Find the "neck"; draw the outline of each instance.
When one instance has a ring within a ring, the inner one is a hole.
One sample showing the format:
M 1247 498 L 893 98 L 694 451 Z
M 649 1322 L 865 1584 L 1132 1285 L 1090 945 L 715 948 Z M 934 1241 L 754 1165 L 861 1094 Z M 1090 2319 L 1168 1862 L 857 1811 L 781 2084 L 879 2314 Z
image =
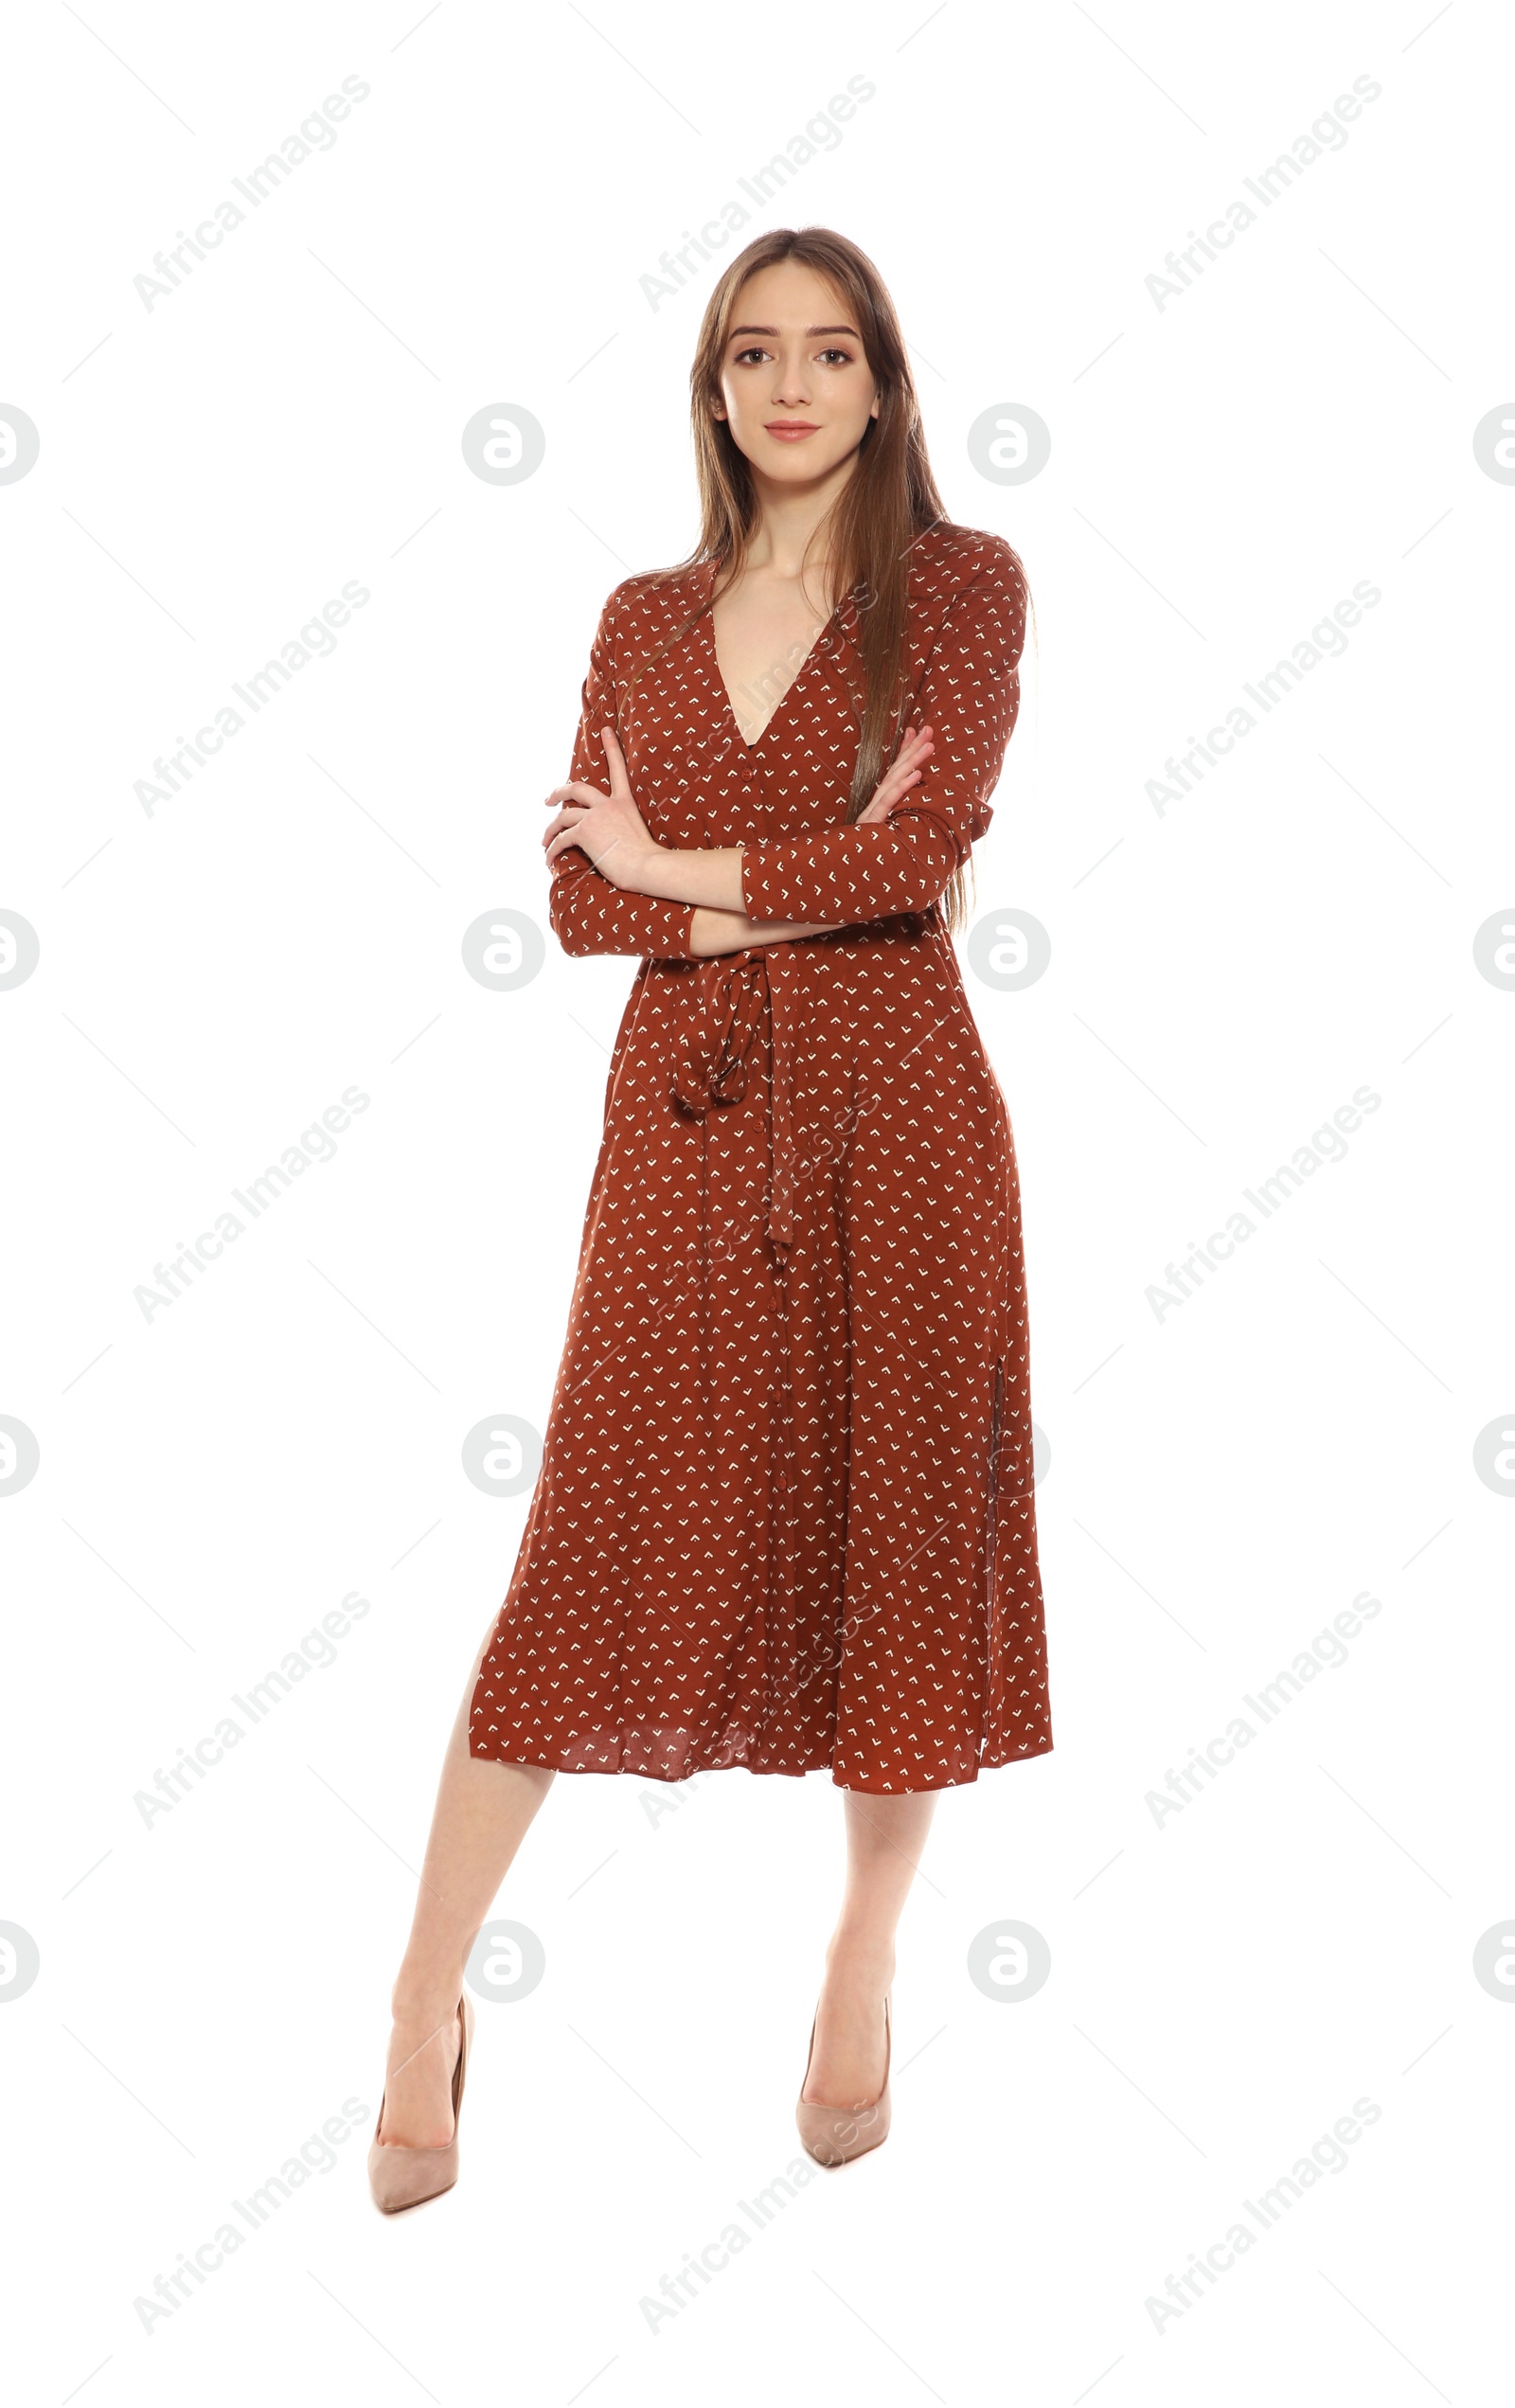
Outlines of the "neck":
M 824 477 L 801 488 L 778 484 L 757 472 L 753 472 L 758 508 L 747 544 L 746 564 L 749 571 L 758 571 L 779 581 L 799 582 L 802 572 L 809 577 L 825 576 L 829 566 L 829 547 L 824 531 L 819 538 L 819 553 L 807 550 L 858 465 L 855 453 Z

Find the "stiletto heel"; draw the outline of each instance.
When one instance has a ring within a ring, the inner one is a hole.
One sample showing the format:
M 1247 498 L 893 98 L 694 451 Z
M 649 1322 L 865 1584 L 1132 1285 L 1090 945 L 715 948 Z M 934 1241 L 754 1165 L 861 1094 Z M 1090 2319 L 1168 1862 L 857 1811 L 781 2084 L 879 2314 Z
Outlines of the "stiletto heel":
M 881 2145 L 888 2135 L 891 2117 L 890 2078 L 891 2036 L 890 1993 L 884 1995 L 885 2064 L 883 2081 L 877 2097 L 850 2111 L 823 2103 L 806 2101 L 803 2095 L 813 2054 L 815 2017 L 812 2022 L 809 2054 L 796 2109 L 796 2122 L 806 2151 L 819 2163 L 829 2167 L 840 2166 Z
M 367 2160 L 370 2189 L 376 2207 L 387 2214 L 401 2211 L 438 2195 L 456 2184 L 458 2169 L 457 2128 L 474 2023 L 472 2002 L 465 1989 L 458 2006 L 459 2049 L 453 2078 L 454 2132 L 449 2142 L 436 2147 L 414 2147 L 382 2141 L 383 2095 Z

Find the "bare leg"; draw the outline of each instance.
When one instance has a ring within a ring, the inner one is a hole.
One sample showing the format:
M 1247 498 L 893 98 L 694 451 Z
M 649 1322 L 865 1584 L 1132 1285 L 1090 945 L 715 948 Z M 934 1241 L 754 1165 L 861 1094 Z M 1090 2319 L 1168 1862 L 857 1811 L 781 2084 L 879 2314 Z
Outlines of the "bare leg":
M 463 1968 L 510 1864 L 555 1775 L 551 1769 L 472 1757 L 469 1751 L 469 1718 L 477 1673 L 493 1636 L 493 1620 L 478 1651 L 445 1753 L 411 1934 L 392 1995 L 393 2028 L 386 2065 L 383 2141 L 418 2147 L 441 2146 L 453 2133 L 451 2086 L 457 2052 L 456 2010 L 463 1986 Z
M 895 1971 L 895 1935 L 935 1811 L 936 1792 L 879 1795 L 845 1792 L 847 1869 L 842 1910 L 827 1952 L 826 1973 L 817 2011 L 813 2054 L 803 2095 L 810 2101 L 849 2107 L 877 2096 L 884 2071 L 882 2003 Z

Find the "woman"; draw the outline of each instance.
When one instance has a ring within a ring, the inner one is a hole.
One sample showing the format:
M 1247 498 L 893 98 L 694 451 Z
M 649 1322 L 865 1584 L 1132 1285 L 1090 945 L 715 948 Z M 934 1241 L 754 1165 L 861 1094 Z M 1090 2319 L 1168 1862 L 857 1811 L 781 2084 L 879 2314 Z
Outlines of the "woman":
M 1034 1505 L 1018 1187 L 1008 1115 L 968 1005 L 949 935 L 1016 715 L 1026 589 L 1005 540 L 947 522 L 927 461 L 906 356 L 890 300 L 870 262 L 846 239 L 815 228 L 765 235 L 732 262 L 709 301 L 691 378 L 704 534 L 689 562 L 619 584 L 600 615 L 569 781 L 547 796 L 552 926 L 566 951 L 640 956 L 607 1078 L 604 1127 L 542 1466 L 507 1600 L 476 1661 L 446 1757 L 410 1941 L 393 1994 L 394 2034 L 370 2167 L 381 2205 L 408 2206 L 456 2179 L 456 2114 L 472 2019 L 462 1970 L 505 1874 L 557 1771 L 619 1773 L 669 1782 L 718 1767 L 795 1775 L 826 1768 L 845 1793 L 848 1871 L 796 2114 L 810 2153 L 838 2165 L 885 2137 L 894 1934 L 939 1790 L 1051 1748 Z

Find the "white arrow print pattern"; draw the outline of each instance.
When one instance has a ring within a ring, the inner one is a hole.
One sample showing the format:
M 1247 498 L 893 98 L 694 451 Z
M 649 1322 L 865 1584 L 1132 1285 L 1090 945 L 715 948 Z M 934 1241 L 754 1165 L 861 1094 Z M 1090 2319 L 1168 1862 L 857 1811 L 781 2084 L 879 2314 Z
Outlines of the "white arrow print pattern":
M 936 729 L 936 758 L 886 825 L 843 825 L 857 748 L 855 613 L 835 614 L 753 745 L 737 729 L 705 615 L 714 562 L 627 579 L 608 598 L 595 637 L 570 776 L 604 785 L 600 724 L 615 722 L 638 803 L 659 841 L 677 847 L 743 846 L 744 905 L 754 919 L 852 923 L 827 936 L 699 960 L 688 954 L 691 908 L 620 892 L 572 847 L 554 865 L 551 923 L 566 952 L 641 955 L 615 1044 L 569 1321 L 526 1530 L 471 1707 L 473 1756 L 675 1782 L 712 1768 L 796 1775 L 827 1769 L 837 1785 L 882 1794 L 949 1787 L 1052 1748 L 1032 1468 L 1027 1317 L 1017 1170 L 1008 1113 L 934 905 L 952 871 L 983 832 L 1015 717 L 1026 601 L 1016 555 L 1000 536 L 937 523 L 911 548 L 906 721 Z

